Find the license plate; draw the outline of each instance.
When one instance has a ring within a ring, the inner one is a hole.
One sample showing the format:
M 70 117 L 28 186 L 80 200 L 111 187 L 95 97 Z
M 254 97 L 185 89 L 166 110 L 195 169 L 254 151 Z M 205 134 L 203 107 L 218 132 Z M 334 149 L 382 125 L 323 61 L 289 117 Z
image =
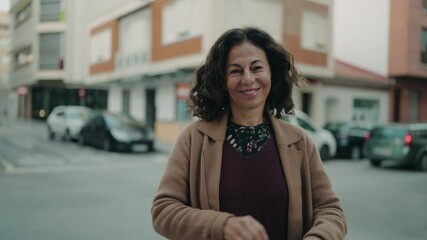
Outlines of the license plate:
M 387 156 L 391 156 L 392 154 L 392 149 L 386 148 L 373 148 L 373 150 L 372 150 L 375 155 Z
M 132 151 L 137 152 L 144 152 L 148 150 L 148 146 L 144 144 L 134 144 L 132 147 Z

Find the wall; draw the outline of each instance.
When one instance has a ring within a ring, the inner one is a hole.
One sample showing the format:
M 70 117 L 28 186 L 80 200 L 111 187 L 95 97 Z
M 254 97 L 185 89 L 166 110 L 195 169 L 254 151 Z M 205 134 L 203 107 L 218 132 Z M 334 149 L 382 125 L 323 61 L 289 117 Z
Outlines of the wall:
M 321 91 L 318 91 L 318 97 L 313 108 L 317 109 L 317 116 L 319 116 L 316 120 L 323 125 L 326 121 L 351 121 L 353 116 L 353 99 L 359 99 L 378 100 L 379 104 L 378 121 L 380 123 L 388 122 L 389 108 L 389 98 L 388 91 L 384 89 L 380 90 L 380 89 L 348 87 L 341 86 L 323 85 Z M 338 99 L 338 104 L 333 107 L 332 115 L 328 114 L 327 105 L 328 99 L 332 98 Z

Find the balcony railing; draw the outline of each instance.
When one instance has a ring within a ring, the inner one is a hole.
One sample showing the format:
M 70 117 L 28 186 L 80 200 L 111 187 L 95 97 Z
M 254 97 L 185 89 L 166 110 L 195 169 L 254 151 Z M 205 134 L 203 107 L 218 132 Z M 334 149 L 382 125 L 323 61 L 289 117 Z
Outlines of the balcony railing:
M 115 60 L 115 65 L 116 69 L 132 68 L 148 64 L 150 61 L 150 56 L 148 51 L 140 50 L 141 51 L 136 51 L 132 53 L 121 53 L 119 51 L 116 55 Z

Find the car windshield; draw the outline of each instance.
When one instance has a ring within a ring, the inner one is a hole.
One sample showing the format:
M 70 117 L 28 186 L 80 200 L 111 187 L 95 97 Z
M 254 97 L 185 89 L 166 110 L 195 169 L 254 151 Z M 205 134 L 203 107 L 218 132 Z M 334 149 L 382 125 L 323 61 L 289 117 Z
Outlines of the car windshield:
M 123 115 L 107 114 L 105 116 L 106 125 L 112 128 L 116 127 L 134 125 L 139 125 L 139 122 L 138 122 L 134 119 L 128 116 Z
M 72 119 L 84 119 L 88 117 L 89 113 L 88 111 L 80 110 L 69 110 L 71 111 L 67 111 L 67 118 Z
M 387 138 L 401 138 L 409 131 L 405 128 L 401 127 L 380 127 L 382 128 L 377 128 L 372 131 L 371 133 L 371 137 L 372 139 Z
M 329 123 L 325 125 L 324 128 L 330 131 L 337 131 L 346 123 Z

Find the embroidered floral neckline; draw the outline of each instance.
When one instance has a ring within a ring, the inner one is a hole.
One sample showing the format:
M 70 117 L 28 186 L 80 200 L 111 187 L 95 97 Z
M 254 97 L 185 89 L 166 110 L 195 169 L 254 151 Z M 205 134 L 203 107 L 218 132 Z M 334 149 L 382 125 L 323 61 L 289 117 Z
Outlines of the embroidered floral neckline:
M 240 153 L 244 156 L 247 157 L 253 156 L 256 153 L 261 150 L 267 141 L 271 138 L 272 134 L 271 126 L 268 122 L 264 122 L 258 125 L 254 126 L 244 126 L 228 121 L 226 133 L 226 140 Z

